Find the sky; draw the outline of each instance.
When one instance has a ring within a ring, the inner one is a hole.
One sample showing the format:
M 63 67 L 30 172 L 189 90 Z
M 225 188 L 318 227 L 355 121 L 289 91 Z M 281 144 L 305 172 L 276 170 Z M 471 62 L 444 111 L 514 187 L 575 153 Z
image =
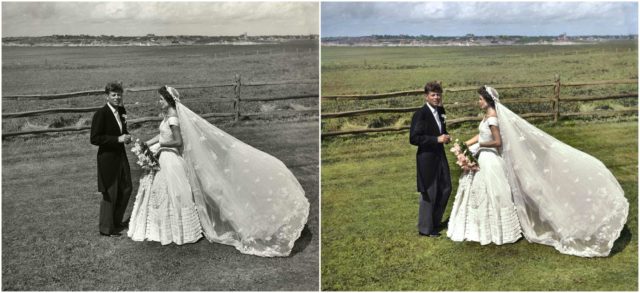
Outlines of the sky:
M 139 36 L 148 34 L 163 35 L 206 35 L 210 36 L 247 34 L 252 35 L 295 35 L 319 33 L 319 4 L 314 2 L 105 2 L 2 2 L 2 37 L 29 36 L 45 36 L 57 34 L 77 35 L 81 34 L 96 35 Z
M 543 35 L 554 36 L 564 33 L 571 35 L 625 35 L 638 33 L 638 4 L 634 2 L 467 2 L 322 2 L 321 7 L 321 37 L 342 36 L 360 36 L 390 34 L 449 36 L 462 36 L 468 34 L 481 35 L 514 35 L 537 36 Z

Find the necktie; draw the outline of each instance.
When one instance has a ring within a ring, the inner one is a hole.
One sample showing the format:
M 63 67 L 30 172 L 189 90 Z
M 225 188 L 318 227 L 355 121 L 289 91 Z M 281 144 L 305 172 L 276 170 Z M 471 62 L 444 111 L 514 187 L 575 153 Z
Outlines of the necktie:
M 120 129 L 121 134 L 122 132 L 122 124 L 119 113 L 118 109 L 116 108 L 114 112 L 114 114 L 116 118 L 118 125 Z

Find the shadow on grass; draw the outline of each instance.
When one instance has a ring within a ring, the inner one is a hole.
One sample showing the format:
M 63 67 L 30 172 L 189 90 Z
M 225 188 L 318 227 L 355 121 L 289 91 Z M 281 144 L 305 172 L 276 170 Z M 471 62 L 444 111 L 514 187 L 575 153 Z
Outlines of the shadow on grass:
M 292 256 L 300 252 L 301 252 L 310 244 L 313 237 L 313 234 L 309 228 L 306 224 L 301 233 L 301 236 L 295 241 L 294 246 L 291 252 L 290 256 Z
M 612 256 L 624 250 L 628 245 L 631 241 L 632 235 L 628 227 L 629 226 L 625 224 L 620 234 L 620 236 L 614 243 L 609 256 Z

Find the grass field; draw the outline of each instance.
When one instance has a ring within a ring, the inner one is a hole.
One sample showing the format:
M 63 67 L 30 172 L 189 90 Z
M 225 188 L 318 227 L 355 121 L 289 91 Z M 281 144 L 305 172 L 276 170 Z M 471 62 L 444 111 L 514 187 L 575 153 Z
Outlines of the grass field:
M 302 185 L 311 204 L 310 215 L 304 235 L 296 242 L 292 256 L 284 258 L 264 258 L 240 254 L 233 246 L 209 243 L 204 238 L 195 244 L 163 246 L 156 242 L 134 242 L 125 236 L 118 238 L 100 237 L 97 229 L 100 197 L 96 183 L 96 147 L 89 144 L 88 132 L 69 135 L 53 135 L 30 138 L 11 138 L 3 141 L 2 169 L 2 290 L 51 290 L 55 291 L 76 290 L 171 290 L 318 290 L 318 150 L 317 119 L 306 121 L 284 122 L 248 122 L 222 128 L 238 138 L 281 159 L 292 171 Z M 129 152 L 129 157 L 134 185 L 134 192 L 125 216 L 130 214 L 141 173 Z M 132 135 L 148 139 L 155 133 L 154 127 L 145 127 L 134 131 Z
M 562 82 L 627 79 L 638 78 L 637 41 L 620 41 L 588 45 L 556 46 L 545 45 L 525 46 L 449 47 L 412 47 L 390 48 L 358 47 L 322 47 L 322 95 L 347 94 L 368 94 L 421 89 L 427 81 L 440 80 L 445 88 L 490 85 L 553 83 L 555 74 L 559 74 Z M 322 132 L 405 125 L 410 123 L 411 113 L 382 114 L 323 120 Z M 365 100 L 322 101 L 322 113 L 329 113 L 372 108 L 390 108 L 417 107 L 423 103 L 421 94 L 387 99 Z M 605 85 L 572 88 L 562 87 L 561 98 L 576 96 L 601 96 L 627 92 L 637 92 L 637 85 Z M 584 103 L 560 103 L 562 112 L 592 111 L 598 107 L 619 110 L 637 106 L 637 98 Z M 553 97 L 553 87 L 500 90 L 502 101 L 515 101 L 519 99 Z M 443 103 L 448 104 L 473 102 L 477 97 L 474 91 L 473 92 L 445 93 Z M 518 113 L 551 111 L 551 103 L 539 104 L 511 104 L 511 108 Z M 478 109 L 462 107 L 446 111 L 449 119 L 476 115 Z
M 88 131 L 8 138 L 2 143 L 2 290 L 97 290 L 101 291 L 122 290 L 315 290 L 319 289 L 318 130 L 317 114 L 274 119 L 264 118 L 234 123 L 224 119 L 212 120 L 217 126 L 244 141 L 281 159 L 294 173 L 304 188 L 311 205 L 309 221 L 290 258 L 263 258 L 241 254 L 233 247 L 200 240 L 197 244 L 164 246 L 151 242 L 135 242 L 126 237 L 116 239 L 99 236 L 97 228 L 100 196 L 97 192 L 96 172 L 96 147 L 89 144 Z M 275 45 L 255 46 L 197 46 L 74 48 L 3 48 L 2 65 L 3 94 L 39 94 L 101 89 L 108 81 L 121 80 L 126 88 L 146 86 L 231 83 L 235 74 L 241 74 L 245 82 L 318 79 L 317 41 L 302 41 Z M 91 113 L 81 114 L 51 114 L 33 118 L 3 119 L 2 131 L 13 131 L 90 124 Z M 197 113 L 231 112 L 231 102 L 209 102 L 207 98 L 233 97 L 233 88 L 181 90 L 182 102 Z M 52 108 L 93 107 L 105 104 L 103 95 L 48 101 L 2 101 L 3 113 Z M 128 93 L 124 97 L 129 119 L 159 115 L 156 92 Z M 318 93 L 318 85 L 283 85 L 285 86 L 243 87 L 241 97 L 274 97 Z M 317 97 L 300 100 L 241 103 L 241 112 L 263 112 L 281 108 L 318 107 Z M 157 134 L 157 122 L 130 126 L 132 135 L 147 139 Z M 134 188 L 130 206 L 134 202 L 140 171 L 129 152 Z M 263 54 L 272 49 L 273 55 Z
M 496 291 L 508 290 L 543 291 L 559 290 L 638 291 L 638 250 L 637 197 L 638 185 L 637 120 L 624 122 L 599 122 L 585 123 L 566 121 L 558 125 L 540 124 L 541 129 L 570 145 L 597 157 L 612 171 L 624 189 L 630 208 L 627 223 L 610 256 L 605 258 L 583 258 L 560 254 L 553 247 L 530 243 L 523 239 L 514 244 L 500 246 L 492 245 L 483 246 L 472 242 L 455 243 L 444 236 L 436 239 L 418 236 L 416 227 L 419 195 L 415 189 L 415 147 L 409 144 L 407 132 L 330 138 L 322 140 L 322 251 L 321 256 L 322 290 L 368 290 L 457 291 L 461 290 Z M 453 191 L 444 218 L 449 216 L 460 172 L 449 152 L 448 154 L 452 175 Z M 477 133 L 477 125 L 469 125 L 448 131 L 456 138 L 466 139 Z
M 4 47 L 2 54 L 2 86 L 4 95 L 49 94 L 101 89 L 108 81 L 121 80 L 125 88 L 170 85 L 193 85 L 233 83 L 235 74 L 241 74 L 243 82 L 298 80 L 318 78 L 318 64 L 317 41 L 305 40 L 273 45 L 239 46 L 180 46 L 158 47 Z M 183 103 L 198 113 L 233 112 L 234 87 L 214 88 L 180 90 Z M 6 132 L 90 124 L 91 113 L 74 114 L 52 114 L 29 118 L 3 119 L 2 130 Z M 99 95 L 48 101 L 33 100 L 19 101 L 3 101 L 3 113 L 55 108 L 93 107 L 104 104 L 104 97 Z M 255 97 L 259 98 L 314 94 L 318 92 L 317 84 L 281 85 L 257 87 L 242 87 L 241 98 Z M 125 101 L 130 119 L 158 115 L 154 104 L 158 98 L 155 91 L 124 94 Z M 312 108 L 318 105 L 318 98 L 269 102 L 240 102 L 240 112 L 263 112 L 269 109 Z M 228 101 L 207 102 L 209 98 L 229 98 Z

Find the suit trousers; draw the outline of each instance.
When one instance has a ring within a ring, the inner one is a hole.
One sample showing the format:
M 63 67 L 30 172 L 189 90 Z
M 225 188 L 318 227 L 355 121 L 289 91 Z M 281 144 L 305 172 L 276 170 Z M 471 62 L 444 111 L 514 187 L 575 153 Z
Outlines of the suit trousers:
M 122 222 L 125 211 L 128 205 L 129 199 L 132 192 L 132 185 L 130 175 L 130 173 L 125 171 L 125 165 L 129 162 L 124 158 L 122 158 L 123 161 L 117 177 L 113 184 L 106 188 L 107 192 L 102 192 L 103 197 L 100 206 L 99 229 L 101 233 L 110 234 L 117 232 L 116 229 L 116 225 L 118 225 Z
M 433 183 L 428 187 L 426 192 L 421 193 L 419 204 L 418 227 L 419 232 L 423 234 L 432 234 L 438 232 L 439 227 L 452 189 L 450 176 L 447 171 L 449 169 L 444 166 L 440 166 L 439 170 Z M 440 160 L 440 164 L 447 164 L 445 160 Z

